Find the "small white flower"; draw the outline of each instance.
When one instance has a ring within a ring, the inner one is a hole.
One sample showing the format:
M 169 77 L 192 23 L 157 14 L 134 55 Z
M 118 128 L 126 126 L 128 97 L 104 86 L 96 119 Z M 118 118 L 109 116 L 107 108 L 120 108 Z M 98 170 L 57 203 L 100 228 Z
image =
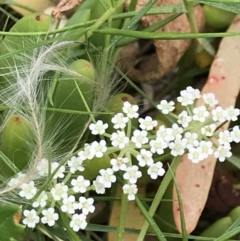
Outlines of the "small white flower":
M 112 146 L 117 147 L 120 149 L 122 149 L 128 145 L 129 143 L 129 138 L 124 134 L 126 133 L 122 131 L 119 131 L 112 133 L 110 140 L 111 139 Z
M 183 139 L 178 138 L 176 139 L 175 140 L 175 141 L 170 143 L 169 146 L 169 147 L 171 150 L 171 154 L 174 156 L 180 156 L 184 154 L 185 150 L 185 149 L 187 146 L 187 140 L 183 138 Z
M 83 230 L 86 228 L 87 224 L 86 220 L 86 216 L 83 214 L 74 214 L 72 217 L 72 219 L 70 223 L 70 227 L 74 230 L 72 231 L 78 232 L 80 229 Z
M 103 157 L 103 154 L 107 151 L 106 142 L 105 140 L 101 140 L 98 142 L 99 141 L 95 141 L 91 144 L 91 148 L 92 152 L 94 152 L 96 157 L 99 158 Z
M 84 146 L 84 149 L 79 152 L 78 153 L 79 158 L 83 161 L 88 159 L 89 160 L 93 159 L 93 158 L 95 154 L 95 152 L 93 150 L 91 145 L 86 143 Z
M 239 114 L 240 116 L 240 110 L 237 108 L 233 108 L 235 107 L 231 106 L 229 107 L 225 110 L 226 112 L 226 119 L 229 121 L 237 121 L 238 119 Z
M 68 186 L 63 183 L 58 183 L 50 190 L 52 191 L 50 191 L 54 199 L 54 200 L 58 201 L 67 197 L 68 195 Z
M 130 159 L 126 158 L 117 157 L 116 159 L 112 159 L 111 158 L 110 163 L 112 166 L 113 171 L 118 172 L 116 171 L 122 170 L 120 171 L 125 171 L 127 167 L 126 164 L 130 161 L 128 160 Z
M 213 154 L 214 150 L 213 149 L 213 143 L 210 141 L 202 141 L 199 143 L 199 147 L 201 151 L 204 156 L 204 159 L 208 157 L 208 156 Z
M 207 112 L 206 106 L 200 106 L 193 109 L 193 114 L 194 114 L 192 118 L 193 118 L 193 120 L 197 121 L 204 122 L 209 115 L 210 114 L 208 110 Z
M 61 166 L 57 172 L 54 176 L 53 178 L 55 179 L 60 178 L 64 178 L 65 166 Z M 54 161 L 51 165 L 51 173 L 52 173 L 59 167 L 59 163 L 55 162 Z
M 145 119 L 141 118 L 139 118 L 140 129 L 141 128 L 143 130 L 153 130 L 157 125 L 158 124 L 157 121 L 152 119 L 152 117 L 148 116 L 146 116 Z
M 74 214 L 75 212 L 76 206 L 75 197 L 72 195 L 71 195 L 67 197 L 62 200 L 62 204 L 61 208 L 62 212 L 68 213 L 70 214 Z
M 240 141 L 240 130 L 239 126 L 234 126 L 231 132 L 231 136 L 233 140 L 235 143 L 239 143 Z
M 76 171 L 80 171 L 80 172 L 84 171 L 84 167 L 82 165 L 83 161 L 80 157 L 76 157 L 74 156 L 68 161 L 68 165 L 70 168 L 70 172 L 74 174 Z
M 169 140 L 173 140 L 179 138 L 181 138 L 181 134 L 183 133 L 183 128 L 179 127 L 176 123 L 174 123 L 171 128 L 167 128 L 168 138 Z
M 125 103 L 124 101 L 123 107 L 122 109 L 125 114 L 126 114 L 128 118 L 133 119 L 131 118 L 136 118 L 140 115 L 138 113 L 139 107 L 136 105 L 131 105 L 127 100 Z
M 124 179 L 129 181 L 132 184 L 134 184 L 138 181 L 136 180 L 142 176 L 142 174 L 140 170 L 139 172 L 139 167 L 135 165 L 134 165 L 130 167 L 127 167 L 126 171 L 123 176 Z
M 154 163 L 150 166 L 149 167 L 147 171 L 148 175 L 152 178 L 150 179 L 157 179 L 158 176 L 163 176 L 165 173 L 165 169 L 164 171 L 163 164 L 161 162 L 158 162 Z
M 210 125 L 202 127 L 201 129 L 201 133 L 206 136 L 209 137 L 213 136 L 214 133 L 217 127 L 216 124 L 210 124 Z
M 200 98 L 200 91 L 198 89 L 194 89 L 191 87 L 187 87 L 187 89 L 186 90 L 182 90 L 180 93 L 180 97 L 177 97 L 178 102 L 180 102 L 182 106 L 192 105 L 194 102 L 194 100 Z
M 181 91 L 180 94 L 182 96 L 177 97 L 177 101 L 181 103 L 182 106 L 192 105 L 194 102 L 191 95 L 189 95 L 189 93 L 185 90 Z
M 226 110 L 224 110 L 221 106 L 217 106 L 216 108 L 212 110 L 212 119 L 215 121 L 223 122 L 227 120 L 227 114 Z
M 54 208 L 47 208 L 49 209 L 44 209 L 42 212 L 43 217 L 41 218 L 41 222 L 44 224 L 48 224 L 49 227 L 50 225 L 50 227 L 54 225 L 57 220 L 59 219 L 59 215 L 56 213 L 55 212 Z
M 186 91 L 190 94 L 191 94 L 193 100 L 198 99 L 201 97 L 201 94 L 199 90 L 197 89 L 192 88 L 194 87 L 188 86 L 186 89 Z
M 116 182 L 116 176 L 114 175 L 114 171 L 110 168 L 106 168 L 108 169 L 102 169 L 99 171 L 100 175 L 99 177 L 98 175 L 98 181 L 103 184 L 105 188 L 110 188 L 112 185 L 112 183 Z
M 214 153 L 215 158 L 218 158 L 220 162 L 226 161 L 225 160 L 225 159 L 231 157 L 232 155 L 231 149 L 230 145 L 220 145 Z
M 24 179 L 25 177 L 26 179 L 26 174 L 24 174 L 20 172 L 21 173 L 16 174 L 18 175 L 13 178 L 11 178 L 7 185 L 10 187 L 18 186 Z
M 191 160 L 194 163 L 198 163 L 203 160 L 205 159 L 205 155 L 203 154 L 201 149 L 200 147 L 196 147 L 196 148 L 193 147 L 189 149 L 188 157 L 190 161 Z
M 219 132 L 219 136 L 218 140 L 221 145 L 230 144 L 233 140 L 229 131 L 228 130 L 224 130 L 224 131 Z
M 99 175 L 95 181 L 93 181 L 93 185 L 95 189 L 96 193 L 100 194 L 104 194 L 105 192 L 105 185 L 103 183 L 99 182 L 99 180 L 100 176 Z
M 38 162 L 37 169 L 38 173 L 40 176 L 44 176 L 48 175 L 49 171 L 49 163 L 48 159 L 44 158 L 43 157 L 39 163 Z
M 20 196 L 25 198 L 29 200 L 30 199 L 32 199 L 35 195 L 37 191 L 37 187 L 36 189 L 34 181 L 30 181 L 32 182 L 22 184 L 21 187 L 21 191 L 19 193 Z
M 36 224 L 38 224 L 40 220 L 40 219 L 37 213 L 34 209 L 30 210 L 25 210 L 24 209 L 23 214 L 25 218 L 23 220 L 23 224 L 30 228 L 35 228 Z
M 32 205 L 34 208 L 41 207 L 45 207 L 47 203 L 46 201 L 48 200 L 48 197 L 45 191 L 42 191 L 40 195 L 38 197 L 33 203 Z
M 161 100 L 160 104 L 158 105 L 157 106 L 158 109 L 164 114 L 168 114 L 174 110 L 175 109 L 174 104 L 174 102 L 172 101 L 168 102 L 165 100 Z
M 164 153 L 164 148 L 165 150 L 168 146 L 167 142 L 165 142 L 163 138 L 159 137 L 155 137 L 157 138 L 155 140 L 151 140 L 149 144 L 150 144 L 151 149 L 150 149 L 152 153 L 156 153 L 160 155 Z
M 68 161 L 68 165 L 70 168 L 70 172 L 74 174 L 77 171 L 84 171 L 85 168 L 82 165 L 83 161 L 80 157 L 76 157 L 74 156 Z
M 218 103 L 218 101 L 213 93 L 205 93 L 207 94 L 203 94 L 202 97 L 204 101 L 205 104 L 211 107 L 213 107 L 217 105 Z
M 78 176 L 77 179 L 73 179 L 71 182 L 72 187 L 73 185 L 73 191 L 76 193 L 81 192 L 79 193 L 84 193 L 88 190 L 87 189 L 90 185 L 90 181 L 86 179 L 85 180 L 83 176 Z
M 131 139 L 131 140 L 135 145 L 137 148 L 141 148 L 142 146 L 143 145 L 147 143 L 148 143 L 148 139 L 147 135 L 148 135 L 147 131 L 141 130 L 143 131 L 137 130 L 136 129 L 133 133 L 133 135 Z
M 137 155 L 136 160 L 137 158 L 139 166 L 143 167 L 147 165 L 150 166 L 154 162 L 152 157 L 152 153 L 149 151 L 145 149 L 141 149 L 140 152 L 142 154 Z
M 80 197 L 79 200 L 79 209 L 83 211 L 81 212 L 85 215 L 89 215 L 87 214 L 92 213 L 95 211 L 95 206 L 92 204 L 94 204 L 94 200 L 95 199 L 91 198 Z
M 100 135 L 104 134 L 106 129 L 108 128 L 108 124 L 107 123 L 103 123 L 103 121 L 102 120 L 98 120 L 96 123 L 92 123 L 89 125 L 89 129 L 90 129 L 92 134 L 95 135 Z
M 169 134 L 169 128 L 166 128 L 166 127 L 162 125 L 163 126 L 160 126 L 156 133 L 157 137 L 159 137 L 166 141 L 167 142 L 171 141 L 172 136 L 170 135 Z
M 192 121 L 192 117 L 188 115 L 187 110 L 186 112 L 185 110 L 181 112 L 178 116 L 178 121 L 176 121 L 184 127 L 184 128 L 188 127 L 189 123 Z
M 199 144 L 198 138 L 198 134 L 193 132 L 186 132 L 184 135 L 184 139 L 186 139 L 187 143 L 187 147 L 188 149 L 193 147 L 197 147 Z
M 134 200 L 135 200 L 135 195 L 137 194 L 138 190 L 137 185 L 135 184 L 125 184 L 123 187 L 123 193 L 128 195 L 128 199 L 129 201 Z
M 121 129 L 125 128 L 127 123 L 128 123 L 129 119 L 128 117 L 125 117 L 123 113 L 116 113 L 118 114 L 114 115 L 112 119 L 111 118 L 111 122 L 114 124 L 113 128 L 118 129 L 120 128 Z

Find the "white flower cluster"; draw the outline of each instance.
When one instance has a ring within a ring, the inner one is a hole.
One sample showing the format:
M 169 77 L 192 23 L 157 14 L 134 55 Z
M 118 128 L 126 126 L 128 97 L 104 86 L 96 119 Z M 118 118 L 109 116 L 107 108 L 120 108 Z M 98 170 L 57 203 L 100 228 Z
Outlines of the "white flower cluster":
M 157 136 L 160 137 L 157 142 L 162 142 L 160 146 L 164 148 L 169 147 L 173 156 L 183 155 L 184 153 L 188 153 L 188 158 L 195 163 L 202 161 L 212 154 L 222 162 L 227 158 L 231 157 L 232 153 L 230 143 L 233 142 L 240 143 L 240 133 L 239 126 L 235 126 L 231 131 L 219 129 L 224 122 L 231 121 L 236 121 L 240 114 L 240 110 L 231 106 L 225 109 L 218 105 L 218 101 L 213 93 L 204 94 L 201 96 L 200 91 L 191 87 L 187 87 L 187 89 L 182 91 L 177 99 L 186 109 L 181 112 L 177 117 L 177 124 L 173 124 L 171 128 L 166 128 L 162 126 L 158 129 Z M 162 113 L 171 115 L 174 108 L 174 101 L 167 102 L 164 100 L 157 106 Z M 203 98 L 204 106 L 194 107 L 194 102 L 201 98 Z M 163 149 L 159 152 L 162 153 Z
M 123 190 L 124 194 L 128 195 L 128 200 L 134 200 L 138 190 L 137 185 L 137 180 L 143 176 L 140 168 L 145 167 L 149 176 L 153 179 L 155 179 L 159 176 L 164 176 L 165 171 L 161 162 L 154 163 L 153 157 L 152 156 L 154 152 L 148 150 L 145 148 L 149 148 L 149 139 L 150 133 L 147 131 L 152 131 L 157 126 L 157 122 L 150 117 L 140 118 L 138 119 L 141 130 L 131 130 L 131 119 L 139 117 L 138 111 L 139 107 L 136 105 L 132 105 L 127 101 L 123 103 L 122 113 L 118 113 L 113 116 L 111 120 L 113 127 L 116 131 L 109 136 L 112 147 L 108 147 L 106 151 L 110 152 L 113 148 L 115 153 L 119 153 L 117 157 L 110 160 L 111 168 L 100 170 L 99 174 L 93 183 L 95 190 L 98 194 L 104 194 L 106 188 L 111 188 L 112 184 L 117 181 L 116 174 L 120 174 L 124 180 Z M 99 121 L 95 124 L 91 124 L 90 128 L 93 133 L 98 128 L 103 135 L 108 126 Z M 96 152 L 92 147 L 91 152 L 94 157 Z M 133 164 L 131 156 L 136 159 L 136 163 Z M 99 128 L 101 124 L 103 128 Z
M 58 162 L 49 163 L 47 159 L 43 158 L 37 167 L 38 175 L 45 177 L 56 171 L 48 190 L 44 190 L 35 198 L 38 191 L 33 180 L 20 186 L 19 195 L 32 203 L 32 208 L 23 211 L 24 218 L 23 223 L 30 228 L 34 228 L 39 222 L 51 226 L 56 225 L 61 212 L 66 213 L 71 228 L 76 232 L 87 227 L 87 215 L 95 210 L 93 198 L 84 196 L 90 189 L 99 194 L 104 194 L 107 188 L 111 188 L 118 178 L 123 181 L 122 191 L 130 200 L 134 200 L 138 191 L 137 182 L 143 176 L 143 172 L 147 173 L 150 178 L 154 180 L 165 173 L 162 162 L 154 160 L 156 156 L 168 153 L 175 157 L 187 153 L 189 158 L 194 164 L 206 159 L 209 155 L 213 155 L 221 161 L 232 156 L 230 142 L 240 143 L 240 130 L 237 125 L 231 130 L 221 130 L 221 125 L 227 121 L 236 121 L 240 113 L 239 109 L 232 107 L 224 109 L 217 105 L 218 101 L 212 93 L 201 96 L 198 90 L 189 87 L 181 92 L 181 96 L 177 99 L 185 109 L 178 116 L 172 113 L 175 108 L 173 101 L 168 102 L 164 100 L 158 105 L 158 109 L 176 119 L 175 123 L 171 127 L 159 126 L 157 121 L 148 116 L 139 119 L 138 111 L 139 107 L 126 101 L 123 105 L 122 112 L 114 115 L 109 123 L 114 129 L 114 133 L 105 133 L 109 126 L 101 120 L 89 125 L 92 135 L 100 135 L 100 140 L 85 144 L 84 148 L 75 156 L 68 160 L 65 166 L 60 166 Z M 108 168 L 102 168 L 92 182 L 84 177 L 85 163 L 91 163 L 92 158 L 99 159 L 99 166 L 102 158 L 109 155 L 111 158 Z M 8 185 L 14 186 L 26 177 L 19 173 L 18 177 L 11 179 Z M 199 97 L 203 99 L 205 105 L 194 108 L 194 103 Z M 133 125 L 133 118 L 138 118 L 139 128 Z
M 48 190 L 42 191 L 39 196 L 35 199 L 34 198 L 38 191 L 37 187 L 35 185 L 34 180 L 20 185 L 19 195 L 29 201 L 33 200 L 31 209 L 25 209 L 23 212 L 24 219 L 23 220 L 23 224 L 30 228 L 34 228 L 39 223 L 46 224 L 51 227 L 59 220 L 59 212 L 66 213 L 69 218 L 70 216 L 70 227 L 76 232 L 81 229 L 85 229 L 87 225 L 87 215 L 94 212 L 95 208 L 94 203 L 94 199 L 90 197 L 88 198 L 82 196 L 77 200 L 73 194 L 86 193 L 91 182 L 80 175 L 76 179 L 72 179 L 68 186 L 62 178 L 66 178 L 65 173 L 66 166 L 59 166 L 60 163 L 54 162 L 49 165 L 49 162 L 46 158 L 43 158 L 37 166 L 38 174 L 43 177 L 47 175 L 49 171 L 49 166 L 51 169 L 51 173 L 56 172 L 53 178 L 52 187 Z M 85 169 L 82 165 L 83 159 L 74 157 L 66 163 L 71 173 L 75 173 L 77 170 L 82 171 Z M 17 177 L 11 179 L 8 185 L 13 186 L 23 181 L 27 177 L 23 174 L 19 173 Z

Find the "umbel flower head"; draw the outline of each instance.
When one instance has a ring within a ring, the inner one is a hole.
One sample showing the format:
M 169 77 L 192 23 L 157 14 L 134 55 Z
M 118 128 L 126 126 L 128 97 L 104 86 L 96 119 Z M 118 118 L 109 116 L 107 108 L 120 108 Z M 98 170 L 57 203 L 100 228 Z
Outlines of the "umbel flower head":
M 181 92 L 178 100 L 185 109 L 178 116 L 171 112 L 175 109 L 174 102 L 161 101 L 158 107 L 161 112 L 169 115 L 176 121 L 170 126 L 157 126 L 157 122 L 149 116 L 138 119 L 140 129 L 132 128 L 132 120 L 139 117 L 137 105 L 132 105 L 126 101 L 123 106 L 121 113 L 116 113 L 111 120 L 114 132 L 107 133 L 109 125 L 99 120 L 88 126 L 93 136 L 98 136 L 98 140 L 85 144 L 83 148 L 79 150 L 77 156 L 73 156 L 61 165 L 57 161 L 50 164 L 47 158 L 43 158 L 38 164 L 39 175 L 43 177 L 49 174 L 49 166 L 53 177 L 50 184 L 43 192 L 39 193 L 39 189 L 34 180 L 24 183 L 19 188 L 19 196 L 32 203 L 32 207 L 23 211 L 23 224 L 33 229 L 40 222 L 49 226 L 58 225 L 59 212 L 64 213 L 69 220 L 69 227 L 76 232 L 86 228 L 89 213 L 93 213 L 95 209 L 93 198 L 85 195 L 88 191 L 92 190 L 99 194 L 105 194 L 106 190 L 119 180 L 122 180 L 122 191 L 127 197 L 129 201 L 134 200 L 138 192 L 138 181 L 143 175 L 143 169 L 151 179 L 155 180 L 165 174 L 162 161 L 156 161 L 156 157 L 163 157 L 166 152 L 174 157 L 187 154 L 190 161 L 197 163 L 204 161 L 209 155 L 214 155 L 221 162 L 232 155 L 230 142 L 240 143 L 240 129 L 237 125 L 231 130 L 221 130 L 221 126 L 227 121 L 236 121 L 240 113 L 239 109 L 230 106 L 225 109 L 215 105 L 219 103 L 212 93 L 201 96 L 198 90 L 189 87 Z M 84 176 L 85 166 L 95 158 L 100 159 L 111 154 L 108 167 L 99 169 L 98 173 L 93 180 L 89 180 Z M 24 175 L 22 174 L 8 182 L 12 185 L 22 179 Z M 202 97 L 204 106 L 195 107 L 194 102 Z

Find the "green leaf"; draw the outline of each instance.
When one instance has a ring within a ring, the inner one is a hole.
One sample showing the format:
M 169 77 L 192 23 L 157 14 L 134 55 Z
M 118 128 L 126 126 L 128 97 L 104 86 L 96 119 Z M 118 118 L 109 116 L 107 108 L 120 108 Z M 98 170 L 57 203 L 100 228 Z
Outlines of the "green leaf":
M 202 3 L 206 5 L 208 5 L 224 10 L 235 13 L 240 13 L 240 1 L 215 1 L 209 0 L 211 1 L 207 0 L 208 1 L 202 0 L 197 0 L 198 3 Z
M 20 206 L 13 204 L 7 204 L 5 205 L 1 205 L 0 208 L 0 241 L 12 241 L 18 238 L 23 232 L 26 226 L 19 224 L 19 218 L 21 215 L 22 211 L 20 207 Z
M 233 157 L 227 158 L 227 161 L 231 163 L 233 165 L 239 169 L 240 169 L 240 158 L 236 156 L 231 156 Z

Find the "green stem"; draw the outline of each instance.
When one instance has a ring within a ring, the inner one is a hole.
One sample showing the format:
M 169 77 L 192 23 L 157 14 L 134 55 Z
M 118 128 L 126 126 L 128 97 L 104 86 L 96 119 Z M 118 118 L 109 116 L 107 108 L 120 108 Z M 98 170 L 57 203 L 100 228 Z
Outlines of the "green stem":
M 118 8 L 122 6 L 126 1 L 127 0 L 118 0 L 115 6 L 115 8 Z
M 104 78 L 109 76 L 105 76 L 108 75 L 108 69 L 109 53 L 110 47 L 111 35 L 107 34 L 106 36 L 105 34 L 105 40 L 104 45 L 103 56 L 102 60 L 101 69 L 100 78 Z M 112 25 L 112 19 L 110 16 L 110 19 L 108 21 L 108 27 L 111 27 Z
M 121 203 L 121 210 L 120 214 L 119 223 L 117 229 L 117 237 L 116 235 L 117 241 L 122 241 L 124 240 L 125 226 L 126 219 L 127 213 L 128 203 L 128 199 L 127 194 L 123 194 L 122 196 Z
M 111 7 L 98 19 L 98 21 L 93 24 L 88 30 L 85 35 L 80 38 L 79 41 L 81 42 L 85 42 L 86 40 L 86 39 L 90 38 L 95 30 L 96 30 L 104 23 L 115 13 L 116 9 Z
M 156 223 L 153 219 L 149 214 L 149 213 L 144 206 L 137 196 L 136 197 L 136 203 L 141 211 L 142 213 L 145 217 L 147 221 L 144 221 L 151 225 L 151 227 L 155 233 L 157 238 L 159 238 L 156 240 L 163 241 L 167 241 L 164 235 L 161 231 Z
M 96 122 L 93 114 L 91 114 L 91 110 L 86 101 L 84 96 L 83 95 L 83 94 L 78 85 L 76 81 L 74 81 L 79 94 L 85 106 L 85 107 L 89 113 L 89 115 L 93 123 L 95 123 Z
M 184 0 L 184 4 L 187 10 L 187 17 L 190 25 L 191 31 L 191 32 L 196 33 L 198 33 L 198 29 L 197 27 L 194 11 L 194 4 L 192 0 Z
M 193 33 L 198 33 L 198 28 L 197 23 L 195 18 L 194 7 L 196 4 L 192 1 L 194 0 L 184 0 L 184 4 L 187 10 L 187 16 L 190 26 L 192 34 Z M 215 55 L 215 52 L 210 43 L 204 39 L 202 39 L 198 38 L 197 41 L 207 52 L 213 56 Z
M 69 240 L 74 241 L 82 241 L 78 235 L 77 236 L 77 232 L 76 234 L 69 225 L 69 219 L 64 215 L 66 214 L 62 214 L 60 211 L 61 215 L 59 216 L 61 216 L 61 220 L 63 224 L 63 227 L 66 228 L 66 233 L 68 234 L 69 238 Z
M 161 184 L 159 187 L 157 192 L 154 198 L 151 206 L 148 213 L 148 214 L 152 218 L 155 213 L 159 205 L 166 190 L 172 179 L 172 172 L 174 173 L 178 166 L 182 157 L 183 156 L 177 156 L 179 157 L 175 157 L 169 169 L 165 175 Z M 137 239 L 137 241 L 143 241 L 149 226 L 149 225 L 148 221 L 145 221 L 140 233 Z
M 112 112 L 105 112 L 83 111 L 72 110 L 64 109 L 55 108 L 47 107 L 39 107 L 39 109 L 43 109 L 47 111 L 51 111 L 55 112 L 66 113 L 73 114 L 82 115 L 84 114 L 89 115 L 89 113 L 96 115 L 112 115 L 116 113 Z M 5 110 L 9 110 L 14 109 L 10 106 L 4 105 L 0 105 L 0 111 Z M 18 105 L 20 106 L 13 106 L 16 107 L 22 110 L 29 110 L 29 107 L 22 106 Z

